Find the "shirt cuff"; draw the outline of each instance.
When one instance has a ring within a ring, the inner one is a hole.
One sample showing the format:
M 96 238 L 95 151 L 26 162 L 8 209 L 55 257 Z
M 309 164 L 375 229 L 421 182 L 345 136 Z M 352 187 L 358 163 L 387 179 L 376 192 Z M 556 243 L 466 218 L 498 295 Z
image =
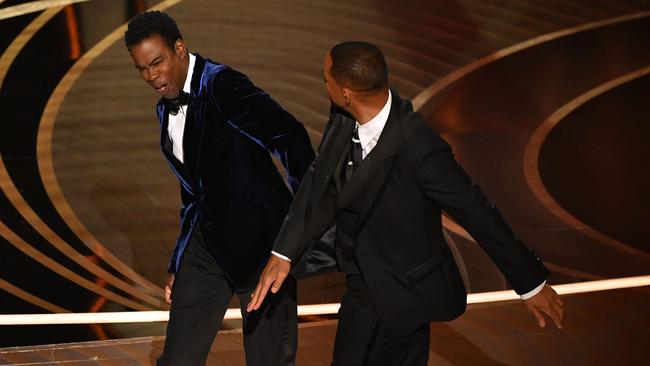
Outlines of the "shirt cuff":
M 543 288 L 546 284 L 546 281 L 543 281 L 541 284 L 531 291 L 520 296 L 522 300 L 526 300 L 531 298 L 539 293 Z
M 291 259 L 281 254 L 274 251 L 271 251 L 271 254 L 276 256 L 287 261 L 291 262 Z

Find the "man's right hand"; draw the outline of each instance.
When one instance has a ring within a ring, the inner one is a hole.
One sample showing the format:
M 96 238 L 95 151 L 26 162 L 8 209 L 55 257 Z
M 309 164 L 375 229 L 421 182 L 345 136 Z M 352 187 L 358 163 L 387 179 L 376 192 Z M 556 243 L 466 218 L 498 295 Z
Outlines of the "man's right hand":
M 289 274 L 291 265 L 289 261 L 281 258 L 275 255 L 271 255 L 269 260 L 261 275 L 257 286 L 251 296 L 251 299 L 247 307 L 248 312 L 259 309 L 265 298 L 270 286 L 272 293 L 277 293 L 279 290 L 283 282 Z
M 173 273 L 169 273 L 165 281 L 164 294 L 164 298 L 166 303 L 171 304 L 172 287 L 175 278 L 175 274 Z

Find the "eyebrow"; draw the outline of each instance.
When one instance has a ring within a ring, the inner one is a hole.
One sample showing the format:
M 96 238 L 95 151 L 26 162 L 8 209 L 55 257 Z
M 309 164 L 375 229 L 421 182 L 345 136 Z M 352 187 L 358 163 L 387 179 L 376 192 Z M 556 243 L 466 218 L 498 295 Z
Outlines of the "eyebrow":
M 161 56 L 157 56 L 151 62 L 150 61 L 148 66 L 150 66 L 155 63 L 161 60 Z M 139 64 L 135 64 L 134 66 L 137 70 L 145 67 Z
M 154 58 L 149 64 L 149 66 L 150 66 L 155 63 L 161 60 L 161 56 L 158 56 Z

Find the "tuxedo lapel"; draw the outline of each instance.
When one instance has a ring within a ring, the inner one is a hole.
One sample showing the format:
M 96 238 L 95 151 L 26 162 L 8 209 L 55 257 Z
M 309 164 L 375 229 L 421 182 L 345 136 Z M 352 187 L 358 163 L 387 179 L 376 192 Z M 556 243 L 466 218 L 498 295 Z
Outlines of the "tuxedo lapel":
M 177 160 L 173 154 L 173 145 L 171 145 L 171 141 L 168 133 L 169 117 L 169 112 L 167 107 L 164 103 L 159 106 L 160 110 L 160 114 L 159 114 L 161 129 L 161 134 L 160 138 L 161 148 L 165 156 L 170 163 L 170 164 L 174 165 L 174 169 L 176 170 L 177 166 L 176 162 Z
M 174 156 L 172 143 L 168 134 L 169 112 L 165 104 L 160 102 L 158 106 L 159 110 L 159 120 L 161 127 L 161 150 L 168 161 L 172 169 L 183 185 L 188 192 L 193 192 L 188 178 L 186 169 L 180 161 Z
M 313 189 L 312 200 L 319 199 L 324 189 L 329 183 L 333 175 L 338 162 L 346 147 L 350 141 L 354 127 L 354 121 L 342 115 L 339 115 L 335 118 L 339 119 L 334 124 L 328 141 L 324 141 L 315 169 L 315 176 Z
M 198 177 L 200 157 L 200 153 L 203 139 L 203 125 L 200 124 L 197 115 L 202 112 L 198 107 L 200 103 L 200 95 L 201 81 L 206 61 L 200 55 L 196 54 L 196 58 L 190 85 L 190 100 L 187 109 L 183 137 L 183 145 L 184 165 L 191 179 Z
M 393 102 L 388 119 L 377 144 L 356 169 L 338 197 L 338 205 L 340 209 L 348 209 L 359 212 L 360 217 L 364 217 L 364 212 L 368 210 L 380 192 L 391 170 L 397 150 L 408 127 L 404 122 L 404 103 L 397 94 L 393 92 Z
M 198 170 L 198 161 L 202 137 L 201 129 L 195 117 L 194 109 L 192 106 L 192 100 L 188 106 L 183 135 L 183 163 L 187 171 L 191 178 L 197 177 Z

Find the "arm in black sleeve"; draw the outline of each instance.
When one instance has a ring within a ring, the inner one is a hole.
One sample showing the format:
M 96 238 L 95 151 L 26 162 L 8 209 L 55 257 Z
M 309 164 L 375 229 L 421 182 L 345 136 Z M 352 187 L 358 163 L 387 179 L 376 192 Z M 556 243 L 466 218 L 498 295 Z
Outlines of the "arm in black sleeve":
M 294 199 L 285 218 L 282 226 L 274 244 L 273 251 L 283 255 L 294 261 L 299 257 L 303 250 L 303 244 L 301 239 L 305 231 L 305 219 L 307 203 L 309 198 L 316 160 L 314 160 L 305 174 L 298 190 L 294 197 Z
M 273 251 L 289 258 L 293 261 L 302 254 L 304 243 L 300 242 L 305 232 L 305 219 L 308 201 L 310 197 L 313 178 L 318 159 L 316 156 L 305 174 L 288 212 L 276 240 Z M 333 119 L 331 114 L 329 121 L 324 130 L 323 136 L 318 150 L 320 151 L 323 144 L 330 137 L 331 128 Z
M 532 290 L 544 281 L 548 272 L 539 259 L 517 239 L 494 205 L 490 203 L 479 187 L 475 185 L 456 161 L 449 146 L 441 137 L 424 127 L 420 133 L 414 134 L 416 139 L 415 145 L 423 152 L 414 167 L 420 188 L 428 198 L 434 201 L 470 233 L 477 242 L 485 251 L 505 276 L 518 294 L 524 294 Z

